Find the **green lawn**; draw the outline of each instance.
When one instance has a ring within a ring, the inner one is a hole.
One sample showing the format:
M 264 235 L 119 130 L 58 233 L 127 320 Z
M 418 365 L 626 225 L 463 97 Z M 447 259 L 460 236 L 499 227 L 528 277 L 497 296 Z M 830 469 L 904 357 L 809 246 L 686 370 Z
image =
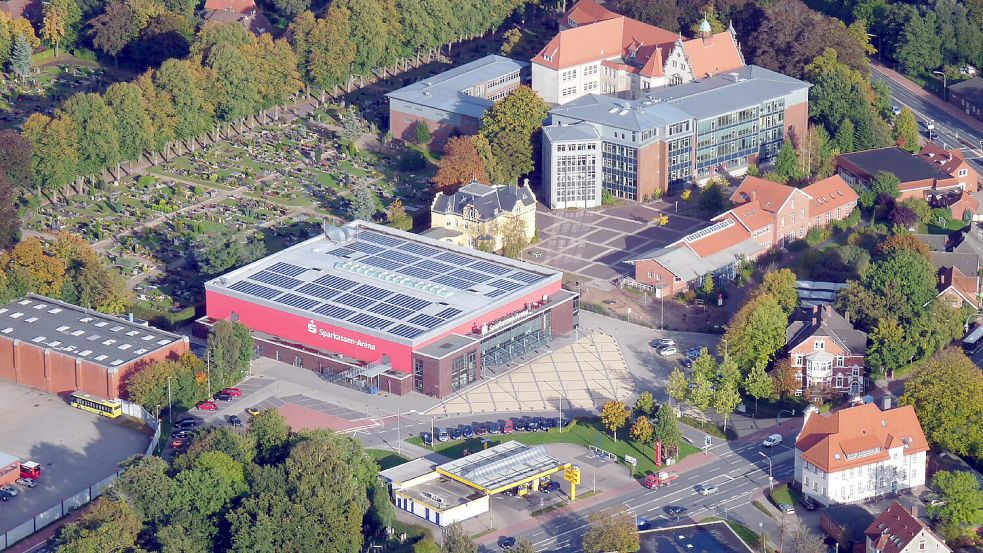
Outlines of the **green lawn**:
M 753 549 L 757 549 L 761 539 L 759 535 L 745 526 L 737 522 L 730 520 L 725 520 L 726 524 L 743 540 Z M 722 520 L 720 517 L 709 517 L 702 520 L 701 523 Z
M 620 430 L 617 443 L 612 439 L 610 433 L 602 428 L 599 422 L 591 421 L 579 421 L 575 424 L 567 427 L 563 431 L 535 432 L 518 432 L 508 436 L 495 435 L 487 436 L 489 447 L 511 440 L 515 440 L 528 445 L 538 445 L 556 443 L 569 443 L 585 446 L 592 445 L 617 455 L 622 463 L 626 454 L 635 457 L 638 461 L 636 472 L 646 474 L 659 470 L 652 459 L 654 452 L 652 448 L 631 440 L 624 439 L 627 433 L 626 429 Z M 434 444 L 434 450 L 452 458 L 460 458 L 467 452 L 471 453 L 482 449 L 481 437 Z M 697 447 L 683 441 L 680 447 L 680 459 L 699 451 Z M 419 437 L 414 437 L 407 440 L 416 445 L 423 445 Z
M 786 485 L 782 485 L 775 488 L 769 495 L 770 498 L 775 505 L 783 503 L 794 506 L 799 503 L 801 499 L 801 492 Z
M 402 464 L 409 461 L 405 458 L 390 451 L 377 449 L 367 449 L 366 452 L 373 458 L 379 466 L 382 471 Z

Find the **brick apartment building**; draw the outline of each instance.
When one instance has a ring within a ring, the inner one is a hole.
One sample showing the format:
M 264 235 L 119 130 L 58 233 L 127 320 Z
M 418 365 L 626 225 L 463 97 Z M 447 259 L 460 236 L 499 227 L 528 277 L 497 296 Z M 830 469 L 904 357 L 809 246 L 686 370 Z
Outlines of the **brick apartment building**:
M 787 136 L 800 135 L 806 131 L 809 84 L 756 66 L 746 66 L 727 73 L 680 85 L 649 90 L 640 99 L 629 100 L 607 95 L 589 94 L 551 110 L 548 124 L 543 132 L 543 185 L 545 203 L 555 209 L 570 207 L 595 207 L 600 205 L 602 188 L 617 197 L 632 201 L 642 201 L 651 196 L 677 192 L 687 183 L 704 181 L 717 172 L 741 174 L 750 163 L 775 156 Z
M 786 351 L 792 367 L 797 371 L 801 386 L 796 396 L 813 391 L 828 397 L 842 394 L 859 395 L 866 391 L 864 370 L 867 334 L 854 328 L 848 319 L 838 313 L 829 305 L 801 309 L 786 331 L 787 340 Z
M 626 93 L 638 95 L 650 89 L 689 82 L 742 68 L 745 64 L 733 27 L 719 33 L 713 33 L 707 20 L 702 21 L 698 37 L 686 40 L 679 34 L 617 14 L 591 0 L 581 0 L 560 19 L 560 31 L 532 60 L 532 87 L 550 104 L 565 104 L 587 94 L 607 94 Z
M 966 114 L 983 121 L 983 78 L 977 77 L 948 86 L 948 92 L 949 102 L 965 112 Z
M 128 374 L 153 361 L 176 359 L 189 350 L 189 341 L 185 337 L 41 296 L 29 295 L 0 307 L 0 378 L 56 394 L 79 391 L 107 399 L 120 397 L 120 387 Z
M 426 124 L 431 132 L 433 147 L 441 148 L 452 134 L 470 135 L 477 133 L 485 110 L 528 80 L 528 63 L 494 55 L 490 55 L 422 80 L 386 94 L 389 100 L 389 130 L 395 138 L 412 141 L 417 124 Z
M 882 411 L 872 403 L 837 410 L 829 413 L 818 413 L 815 408 L 807 408 L 802 428 L 795 441 L 794 483 L 804 494 L 824 506 L 845 503 L 855 503 L 868 498 L 894 493 L 924 485 L 926 480 L 926 457 L 929 447 L 913 407 L 907 406 Z
M 868 186 L 880 171 L 892 173 L 900 179 L 901 198 L 923 198 L 934 206 L 953 207 L 954 216 L 961 219 L 965 211 L 965 206 L 976 203 L 975 199 L 967 200 L 963 194 L 978 191 L 978 174 L 966 160 L 959 149 L 945 150 L 930 142 L 916 155 L 897 147 L 891 147 L 841 154 L 835 160 L 837 173 L 852 185 Z
M 840 177 L 834 176 L 800 189 L 754 177 L 746 177 L 730 199 L 738 205 L 714 218 L 711 225 L 666 246 L 625 261 L 634 267 L 634 280 L 640 285 L 653 288 L 657 294 L 672 296 L 702 282 L 704 275 L 713 274 L 715 278 L 726 280 L 734 278 L 739 263 L 744 260 L 752 260 L 771 248 L 784 246 L 789 241 L 804 237 L 810 227 L 826 225 L 833 220 L 846 219 L 856 206 L 857 195 Z

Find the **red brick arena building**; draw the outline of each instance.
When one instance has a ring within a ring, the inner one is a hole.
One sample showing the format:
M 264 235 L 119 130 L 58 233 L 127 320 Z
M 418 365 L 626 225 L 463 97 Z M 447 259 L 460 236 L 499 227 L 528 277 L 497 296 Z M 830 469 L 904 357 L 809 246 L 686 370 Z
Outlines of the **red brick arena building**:
M 38 295 L 29 295 L 0 307 L 0 377 L 47 392 L 60 394 L 78 391 L 107 399 L 120 397 L 120 386 L 129 373 L 149 363 L 170 358 L 177 359 L 190 348 L 187 338 L 126 319 L 114 317 Z
M 207 312 L 199 322 L 202 330 L 227 317 L 252 328 L 260 354 L 370 388 L 402 395 L 414 391 L 441 398 L 481 378 L 483 369 L 507 364 L 519 356 L 546 345 L 555 336 L 571 333 L 578 324 L 578 294 L 562 289 L 562 272 L 357 220 L 342 227 L 327 226 L 321 235 L 205 283 Z

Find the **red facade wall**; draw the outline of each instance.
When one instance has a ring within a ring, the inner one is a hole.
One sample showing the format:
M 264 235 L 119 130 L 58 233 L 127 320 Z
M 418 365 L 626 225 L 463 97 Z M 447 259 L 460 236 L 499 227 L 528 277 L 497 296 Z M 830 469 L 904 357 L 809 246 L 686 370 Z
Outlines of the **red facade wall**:
M 172 357 L 176 358 L 190 348 L 186 340 L 177 340 L 167 348 L 162 348 L 127 365 L 122 365 L 115 371 L 111 372 L 101 365 L 57 351 L 37 346 L 29 342 L 20 341 L 16 342 L 6 337 L 0 336 L 0 377 L 50 393 L 61 394 L 79 391 L 106 398 L 120 397 L 120 384 L 121 376 L 128 373 L 134 365 Z
M 683 281 L 676 282 L 674 274 L 660 264 L 651 259 L 640 260 L 635 262 L 635 280 L 643 284 L 651 285 L 657 287 L 661 287 L 665 297 L 672 297 L 688 288 L 687 282 Z
M 786 137 L 792 137 L 796 143 L 806 135 L 808 124 L 808 104 L 804 101 L 803 103 L 787 106 L 784 113 L 784 120 Z
M 389 117 L 390 131 L 394 137 L 407 141 L 415 141 L 415 127 L 418 122 L 428 125 L 432 138 L 431 147 L 438 150 L 442 149 L 451 135 L 455 134 L 464 135 L 472 135 L 477 133 L 480 125 L 479 120 L 466 116 L 460 116 L 461 121 L 457 124 L 452 124 L 448 122 L 431 120 L 417 115 L 409 114 L 390 109 Z
M 667 145 L 663 140 L 638 149 L 637 170 L 638 182 L 638 202 L 658 191 L 664 194 L 667 190 Z
M 393 368 L 403 372 L 410 372 L 412 348 L 386 339 L 342 328 L 308 318 L 223 295 L 206 289 L 206 316 L 216 319 L 227 319 L 234 312 L 242 323 L 251 329 L 371 363 L 380 360 L 383 354 L 388 355 Z M 560 290 L 561 282 L 555 282 L 525 296 L 483 316 L 477 317 L 417 346 L 423 347 L 451 334 L 469 334 L 475 326 L 493 321 L 522 308 L 525 304 L 540 300 L 544 296 Z M 322 335 L 322 332 L 343 337 L 344 341 Z M 313 323 L 315 332 L 311 332 L 309 325 Z M 372 347 L 362 347 L 359 342 Z
M 969 115 L 983 121 L 983 106 L 976 105 L 968 98 L 962 96 L 957 91 L 949 90 L 949 102 Z

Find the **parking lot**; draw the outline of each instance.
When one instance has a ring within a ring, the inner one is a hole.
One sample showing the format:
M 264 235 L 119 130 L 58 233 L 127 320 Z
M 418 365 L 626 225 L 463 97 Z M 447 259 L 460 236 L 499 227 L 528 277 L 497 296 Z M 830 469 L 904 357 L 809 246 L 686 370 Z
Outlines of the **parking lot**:
M 686 553 L 737 553 L 750 551 L 732 531 L 723 524 L 711 524 L 684 528 L 645 532 L 641 533 L 641 553 L 671 553 L 675 552 Z
M 0 382 L 0 451 L 25 460 L 36 461 L 42 465 L 42 475 L 37 486 L 31 489 L 20 488 L 18 496 L 0 504 L 0 532 L 5 532 L 116 471 L 120 462 L 135 454 L 145 452 L 151 436 L 131 422 L 112 420 L 70 407 L 65 400 L 57 396 L 8 382 Z
M 673 213 L 667 203 L 659 202 L 650 205 L 640 204 L 624 205 L 592 210 L 551 211 L 540 205 L 536 215 L 537 233 L 540 240 L 524 250 L 523 258 L 527 260 L 590 279 L 609 280 L 630 272 L 625 260 L 671 243 L 694 231 L 708 225 L 707 221 Z M 664 227 L 652 221 L 662 214 L 668 215 L 668 222 Z

